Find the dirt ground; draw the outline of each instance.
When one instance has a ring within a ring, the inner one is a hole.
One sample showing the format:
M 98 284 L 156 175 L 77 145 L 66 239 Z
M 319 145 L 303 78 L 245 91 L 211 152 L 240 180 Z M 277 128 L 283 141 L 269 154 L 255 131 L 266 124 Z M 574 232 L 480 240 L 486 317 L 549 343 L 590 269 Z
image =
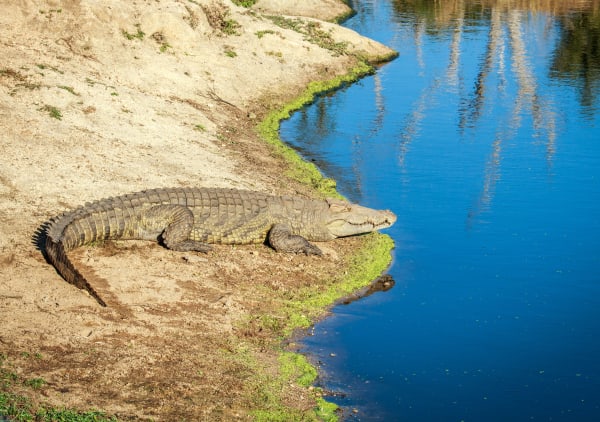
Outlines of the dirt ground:
M 308 188 L 285 178 L 286 164 L 257 136 L 256 125 L 266 113 L 297 97 L 311 80 L 332 80 L 357 64 L 356 56 L 376 58 L 391 54 L 389 49 L 335 24 L 314 20 L 310 16 L 331 18 L 349 13 L 346 5 L 333 0 L 292 1 L 262 0 L 247 10 L 228 1 L 196 0 L 103 1 L 83 0 L 0 0 L 0 317 L 0 391 L 29 398 L 33 404 L 86 410 L 95 408 L 124 420 L 225 420 L 255 418 L 258 413 L 282 405 L 302 415 L 315 406 L 315 395 L 294 383 L 278 384 L 279 332 L 272 322 L 282 317 L 277 310 L 306 287 L 333 282 L 347 263 L 345 259 L 364 244 L 362 239 L 346 239 L 323 244 L 324 258 L 277 254 L 266 246 L 216 247 L 210 254 L 176 253 L 147 242 L 114 242 L 81 248 L 71 253 L 72 259 L 110 305 L 101 309 L 92 297 L 65 282 L 45 260 L 40 250 L 39 232 L 50 217 L 89 201 L 149 188 L 179 186 L 236 187 L 277 193 L 310 194 Z M 267 385 L 276 386 L 278 398 L 271 398 Z

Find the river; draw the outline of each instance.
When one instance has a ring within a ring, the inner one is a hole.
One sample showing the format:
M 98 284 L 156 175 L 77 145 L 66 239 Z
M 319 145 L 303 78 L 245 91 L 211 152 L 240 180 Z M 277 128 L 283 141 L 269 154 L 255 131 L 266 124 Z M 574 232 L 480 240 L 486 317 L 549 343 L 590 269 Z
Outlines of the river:
M 351 4 L 358 14 L 344 24 L 397 50 L 400 58 L 379 68 L 376 74 L 320 99 L 281 124 L 281 138 L 317 164 L 326 175 L 337 179 L 340 193 L 368 207 L 392 209 L 398 216 L 397 224 L 385 232 L 395 240 L 394 261 L 389 271 L 397 283 L 393 289 L 333 309 L 333 315 L 315 326 L 302 351 L 321 367 L 319 385 L 337 394 L 329 398 L 343 407 L 346 419 L 370 421 L 600 421 L 600 107 L 600 9 L 598 1 L 487 1 L 363 0 Z

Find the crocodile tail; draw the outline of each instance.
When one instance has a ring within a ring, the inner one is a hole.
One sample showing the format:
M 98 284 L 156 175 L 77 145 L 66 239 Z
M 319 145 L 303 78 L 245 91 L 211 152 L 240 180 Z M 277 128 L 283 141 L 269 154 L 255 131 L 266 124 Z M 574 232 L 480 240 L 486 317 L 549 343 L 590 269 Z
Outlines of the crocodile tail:
M 47 236 L 45 249 L 49 260 L 54 266 L 59 274 L 68 282 L 83 290 L 86 290 L 101 306 L 106 307 L 107 305 L 81 273 L 76 269 L 67 256 L 64 245 L 61 240 L 55 241 Z

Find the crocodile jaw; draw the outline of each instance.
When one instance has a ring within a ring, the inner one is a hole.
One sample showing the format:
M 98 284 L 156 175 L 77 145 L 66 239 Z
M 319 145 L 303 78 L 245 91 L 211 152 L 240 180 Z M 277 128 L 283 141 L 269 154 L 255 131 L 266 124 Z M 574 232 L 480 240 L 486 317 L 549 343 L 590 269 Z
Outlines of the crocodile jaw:
M 326 224 L 327 229 L 332 236 L 337 237 L 343 237 L 361 234 L 387 228 L 393 225 L 397 218 L 395 214 L 388 210 L 377 210 L 338 200 L 328 199 L 329 207 L 329 215 Z

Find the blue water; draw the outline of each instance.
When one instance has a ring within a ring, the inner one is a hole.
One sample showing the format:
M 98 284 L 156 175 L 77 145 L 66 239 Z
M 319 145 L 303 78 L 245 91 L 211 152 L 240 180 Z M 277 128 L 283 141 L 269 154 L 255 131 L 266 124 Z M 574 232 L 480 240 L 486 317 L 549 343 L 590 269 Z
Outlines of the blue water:
M 352 4 L 359 13 L 345 25 L 398 50 L 401 57 L 381 67 L 376 74 L 318 101 L 282 124 L 281 137 L 319 165 L 324 173 L 338 180 L 339 190 L 352 200 L 371 207 L 392 209 L 398 216 L 398 223 L 386 232 L 397 242 L 390 273 L 397 282 L 395 288 L 334 309 L 333 316 L 318 324 L 305 342 L 305 352 L 321 365 L 320 385 L 339 394 L 331 399 L 346 408 L 345 415 L 352 420 L 415 421 L 600 421 L 600 98 L 600 16 L 580 11 L 530 11 L 449 1 L 464 8 L 453 10 L 437 7 L 444 2 L 365 0 Z

